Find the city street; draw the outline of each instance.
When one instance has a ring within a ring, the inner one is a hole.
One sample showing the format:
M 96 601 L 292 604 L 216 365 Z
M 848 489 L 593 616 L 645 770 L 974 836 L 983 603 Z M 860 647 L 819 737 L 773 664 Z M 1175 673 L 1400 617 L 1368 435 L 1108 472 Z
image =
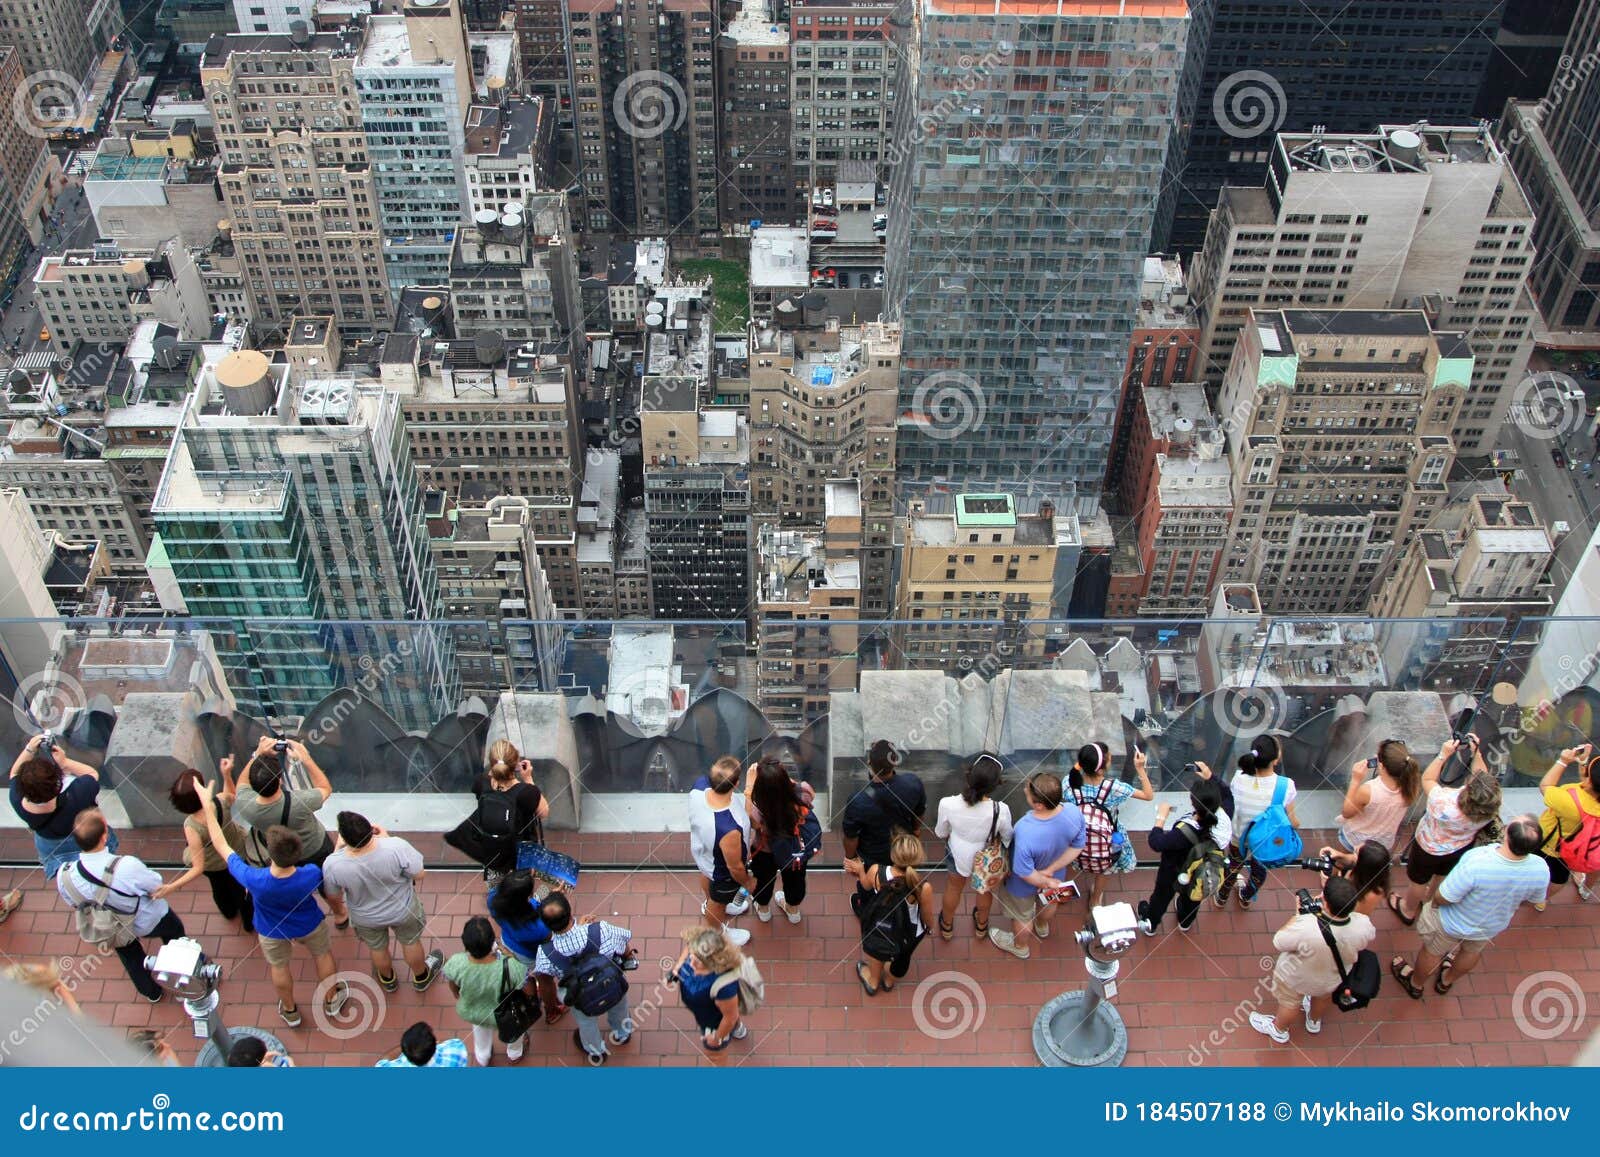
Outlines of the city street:
M 28 258 L 14 292 L 13 301 L 0 320 L 0 350 L 7 366 L 13 357 L 40 347 L 39 335 L 42 324 L 33 297 L 32 278 L 42 259 L 72 249 L 92 246 L 98 235 L 84 193 L 77 184 L 67 186 L 56 202 L 51 221 L 40 244 Z
M 1565 521 L 1571 530 L 1558 548 L 1551 574 L 1558 589 L 1565 585 L 1593 533 L 1600 506 L 1600 463 L 1595 466 L 1590 476 L 1585 476 L 1584 465 L 1593 463 L 1596 451 L 1586 420 L 1581 428 L 1558 440 L 1532 436 L 1516 421 L 1508 421 L 1500 441 L 1501 448 L 1517 453 L 1523 478 L 1513 484 L 1512 491 L 1532 504 L 1548 526 Z M 1569 462 L 1565 468 L 1556 463 L 1552 451 L 1559 449 Z

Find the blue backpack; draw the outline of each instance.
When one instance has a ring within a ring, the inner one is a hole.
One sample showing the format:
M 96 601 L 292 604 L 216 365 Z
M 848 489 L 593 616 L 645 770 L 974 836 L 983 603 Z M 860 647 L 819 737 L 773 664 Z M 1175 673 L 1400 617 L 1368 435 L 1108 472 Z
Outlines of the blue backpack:
M 1267 868 L 1279 867 L 1300 859 L 1303 844 L 1288 816 L 1284 803 L 1287 793 L 1288 779 L 1279 774 L 1270 805 L 1245 828 L 1240 840 L 1240 847 L 1247 857 Z

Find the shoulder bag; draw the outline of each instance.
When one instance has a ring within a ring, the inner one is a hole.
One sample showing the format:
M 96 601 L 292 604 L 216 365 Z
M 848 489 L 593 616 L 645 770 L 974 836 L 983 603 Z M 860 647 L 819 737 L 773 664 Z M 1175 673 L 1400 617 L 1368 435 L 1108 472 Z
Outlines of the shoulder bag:
M 497 1034 L 502 1043 L 511 1044 L 521 1039 L 538 1019 L 540 1009 L 537 1000 L 529 995 L 524 986 L 512 984 L 509 966 L 509 958 L 502 958 L 502 975 L 500 995 L 494 1011 Z
M 981 894 L 987 894 L 997 890 L 1003 882 L 1009 870 L 1006 853 L 998 833 L 999 801 L 992 801 L 993 812 L 990 832 L 984 844 L 974 855 L 971 867 L 971 878 L 973 890 Z
M 1342 981 L 1333 994 L 1333 1002 L 1343 1013 L 1365 1008 L 1380 991 L 1382 971 L 1377 955 L 1369 949 L 1362 949 L 1358 955 L 1353 969 L 1347 971 L 1336 941 L 1326 922 L 1317 917 L 1318 928 L 1333 954 Z

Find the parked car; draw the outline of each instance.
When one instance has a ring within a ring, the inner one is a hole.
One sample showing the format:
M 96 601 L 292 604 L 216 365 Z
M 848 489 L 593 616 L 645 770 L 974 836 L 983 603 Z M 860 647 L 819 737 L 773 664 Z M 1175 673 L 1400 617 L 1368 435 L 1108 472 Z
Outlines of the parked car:
M 1563 450 L 1558 447 L 1552 447 L 1551 454 L 1552 459 L 1555 465 L 1559 468 L 1565 469 L 1568 465 L 1568 459 Z

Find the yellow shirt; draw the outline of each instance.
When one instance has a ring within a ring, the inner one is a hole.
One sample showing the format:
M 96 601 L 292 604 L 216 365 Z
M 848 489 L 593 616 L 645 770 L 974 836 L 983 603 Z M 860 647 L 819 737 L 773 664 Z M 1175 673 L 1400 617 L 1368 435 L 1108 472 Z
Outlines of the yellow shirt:
M 1547 808 L 1539 820 L 1544 838 L 1543 850 L 1552 854 L 1559 854 L 1560 841 L 1575 835 L 1584 821 L 1578 809 L 1588 815 L 1600 816 L 1600 801 L 1586 789 L 1575 784 L 1568 784 L 1543 789 L 1543 796 Z

